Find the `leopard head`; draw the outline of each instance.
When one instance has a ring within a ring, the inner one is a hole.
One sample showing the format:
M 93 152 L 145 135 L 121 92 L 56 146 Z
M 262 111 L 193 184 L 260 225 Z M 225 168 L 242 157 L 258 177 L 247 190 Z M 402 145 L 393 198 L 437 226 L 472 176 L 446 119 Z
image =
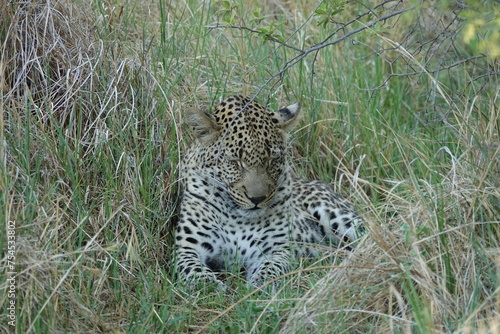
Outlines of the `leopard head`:
M 267 110 L 256 102 L 237 94 L 225 100 L 210 114 L 197 110 L 192 110 L 188 116 L 189 123 L 193 128 L 200 146 L 200 154 L 198 158 L 198 162 L 203 170 L 209 170 L 218 183 L 223 185 L 233 201 L 240 210 L 261 210 L 271 205 L 276 193 L 288 177 L 286 150 L 287 152 L 288 132 L 297 124 L 300 107 L 299 102 L 274 112 Z

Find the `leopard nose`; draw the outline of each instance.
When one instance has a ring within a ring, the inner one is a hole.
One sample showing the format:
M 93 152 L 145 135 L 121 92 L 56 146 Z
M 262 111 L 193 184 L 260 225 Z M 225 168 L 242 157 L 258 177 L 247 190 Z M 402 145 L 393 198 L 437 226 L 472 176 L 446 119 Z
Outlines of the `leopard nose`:
M 253 204 L 257 205 L 262 202 L 266 199 L 266 196 L 260 196 L 258 197 L 248 197 Z

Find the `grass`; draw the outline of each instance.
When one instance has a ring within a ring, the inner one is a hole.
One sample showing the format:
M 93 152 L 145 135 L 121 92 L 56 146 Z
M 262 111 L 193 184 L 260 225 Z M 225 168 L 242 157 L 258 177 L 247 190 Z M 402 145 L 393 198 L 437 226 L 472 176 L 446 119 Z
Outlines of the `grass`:
M 38 1 L 1 5 L 0 114 L 1 141 L 0 216 L 4 222 L 15 222 L 16 326 L 10 326 L 7 312 L 0 312 L 0 327 L 7 332 L 28 333 L 162 333 L 204 332 L 215 333 L 495 333 L 500 325 L 498 293 L 500 186 L 499 153 L 498 62 L 485 59 L 433 73 L 446 48 L 425 55 L 389 49 L 393 41 L 402 41 L 411 22 L 403 19 L 392 22 L 397 28 L 367 30 L 356 35 L 357 44 L 348 41 L 324 49 L 292 67 L 280 80 L 265 81 L 297 53 L 243 30 L 215 28 L 219 4 L 186 0 L 178 2 L 94 1 L 90 8 L 66 0 L 47 2 Z M 258 100 L 275 108 L 300 100 L 306 115 L 293 137 L 294 174 L 324 180 L 351 197 L 365 217 L 368 234 L 351 254 L 334 253 L 330 259 L 299 263 L 274 294 L 250 290 L 236 272 L 226 276 L 231 291 L 223 295 L 203 289 L 188 297 L 177 285 L 171 269 L 174 225 L 179 194 L 177 179 L 179 159 L 192 138 L 183 124 L 183 110 L 190 107 L 209 108 L 230 93 L 258 94 Z M 307 20 L 314 8 L 306 1 L 271 3 L 262 8 L 262 27 L 283 20 L 278 32 L 290 38 L 287 43 L 304 48 L 322 40 L 331 32 Z M 259 3 L 251 0 L 234 1 L 233 18 L 238 25 L 255 26 L 251 18 Z M 2 277 L 9 277 L 7 229 L 1 229 Z M 7 280 L 1 279 L 0 303 L 5 311 L 11 301 Z M 423 69 L 419 75 L 396 76 L 385 82 L 388 74 Z M 493 68 L 492 74 L 476 81 L 481 66 Z M 354 7 L 342 13 L 345 20 L 365 7 Z

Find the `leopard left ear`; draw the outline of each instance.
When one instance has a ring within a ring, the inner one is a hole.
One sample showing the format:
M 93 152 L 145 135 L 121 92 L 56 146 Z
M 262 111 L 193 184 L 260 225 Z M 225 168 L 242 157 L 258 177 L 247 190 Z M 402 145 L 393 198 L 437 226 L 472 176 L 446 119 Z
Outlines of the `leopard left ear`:
M 191 126 L 194 131 L 195 135 L 199 138 L 202 143 L 206 145 L 210 144 L 218 138 L 220 127 L 215 121 L 211 115 L 204 112 L 195 108 L 186 110 L 186 122 Z
M 294 128 L 300 119 L 299 115 L 300 107 L 301 109 L 300 103 L 296 103 L 291 105 L 283 108 L 275 112 L 275 116 L 273 120 L 276 123 L 286 132 L 287 132 Z

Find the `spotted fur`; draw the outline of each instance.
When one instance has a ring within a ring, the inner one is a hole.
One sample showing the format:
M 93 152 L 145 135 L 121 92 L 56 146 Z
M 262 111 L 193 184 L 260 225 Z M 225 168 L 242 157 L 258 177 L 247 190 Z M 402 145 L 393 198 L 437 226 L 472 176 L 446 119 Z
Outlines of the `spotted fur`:
M 291 257 L 317 255 L 316 248 L 310 244 L 327 241 L 339 244 L 348 244 L 356 239 L 360 219 L 351 203 L 332 191 L 330 187 L 322 182 L 291 178 L 287 159 L 288 133 L 297 122 L 300 107 L 298 103 L 274 112 L 269 111 L 248 98 L 238 95 L 222 102 L 211 115 L 194 109 L 187 115 L 189 124 L 193 127 L 197 139 L 184 158 L 182 168 L 183 194 L 180 211 L 180 219 L 176 231 L 176 269 L 181 280 L 189 282 L 215 282 L 224 287 L 214 272 L 236 267 L 246 269 L 248 283 L 258 286 L 287 272 L 290 267 Z

